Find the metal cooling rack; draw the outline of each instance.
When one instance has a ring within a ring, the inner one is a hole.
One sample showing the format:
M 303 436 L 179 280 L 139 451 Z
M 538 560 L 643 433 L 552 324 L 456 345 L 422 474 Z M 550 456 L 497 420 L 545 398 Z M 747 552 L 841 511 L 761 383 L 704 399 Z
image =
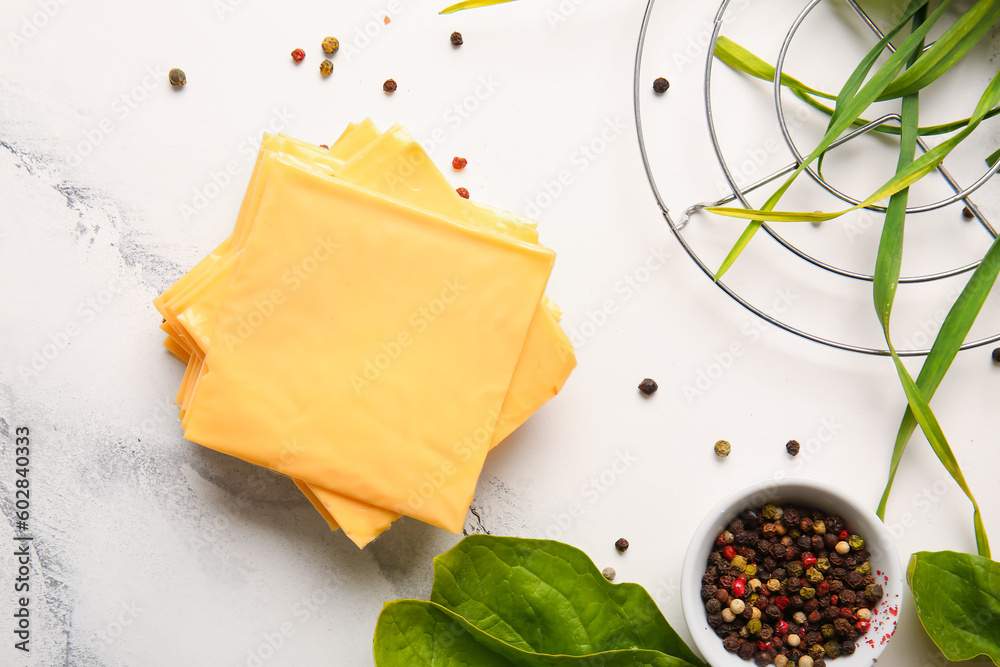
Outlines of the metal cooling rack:
M 714 273 L 697 254 L 682 233 L 694 215 L 708 206 L 719 206 L 738 201 L 746 208 L 752 208 L 745 195 L 794 171 L 804 158 L 792 138 L 787 126 L 782 104 L 780 80 L 786 55 L 793 39 L 806 17 L 823 0 L 811 0 L 793 22 L 785 37 L 777 60 L 774 87 L 775 109 L 784 140 L 794 160 L 784 168 L 741 189 L 735 181 L 726 160 L 716 131 L 712 103 L 712 81 L 715 47 L 723 27 L 726 13 L 732 0 L 723 0 L 716 15 L 706 58 L 704 83 L 705 109 L 713 149 L 732 194 L 714 202 L 701 202 L 690 207 L 675 221 L 661 196 L 652 172 L 643 132 L 640 98 L 640 80 L 642 60 L 647 31 L 656 0 L 649 0 L 643 19 L 637 47 L 634 75 L 634 111 L 640 150 L 647 177 L 657 203 L 669 227 L 687 253 L 707 276 L 714 281 Z M 971 198 L 972 194 L 989 180 L 1000 168 L 999 161 L 972 185 L 963 188 L 941 163 L 936 170 L 955 194 L 937 202 L 908 208 L 906 213 L 920 213 L 938 209 L 962 201 L 993 240 L 998 236 L 996 230 Z M 872 355 L 888 356 L 889 349 L 859 346 L 833 340 L 799 329 L 765 312 L 748 301 L 722 280 L 715 284 L 740 305 L 771 324 L 798 336 L 833 348 Z M 871 282 L 874 276 L 850 271 L 822 261 L 799 248 L 781 236 L 765 222 L 762 227 L 773 240 L 802 260 L 840 277 Z M 930 274 L 900 277 L 900 283 L 925 283 L 939 280 L 975 270 L 982 262 L 978 261 L 948 270 Z M 847 134 L 832 145 L 830 151 L 887 123 L 900 124 L 899 114 L 887 114 Z M 853 206 L 860 202 L 834 187 L 809 166 L 806 170 L 813 181 L 833 195 Z M 875 23 L 854 0 L 844 0 L 866 26 L 880 39 L 884 36 Z M 965 343 L 962 350 L 984 346 L 1000 341 L 999 334 Z M 929 353 L 929 349 L 897 350 L 900 356 L 923 356 Z M 918 138 L 918 144 L 925 153 L 929 148 L 922 138 Z M 873 205 L 866 209 L 884 213 L 885 207 Z M 890 43 L 887 48 L 895 51 Z

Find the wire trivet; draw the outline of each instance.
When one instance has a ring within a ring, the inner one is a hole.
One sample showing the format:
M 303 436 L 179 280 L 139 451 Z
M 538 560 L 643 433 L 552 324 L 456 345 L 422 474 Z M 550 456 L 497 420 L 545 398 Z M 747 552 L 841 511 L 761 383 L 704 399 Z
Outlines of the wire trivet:
M 726 160 L 716 130 L 712 104 L 712 81 L 715 48 L 723 26 L 726 12 L 733 0 L 723 0 L 716 15 L 706 58 L 704 84 L 706 118 L 714 152 L 732 194 L 713 202 L 703 202 L 690 206 L 675 222 L 659 191 L 651 167 L 644 138 L 640 102 L 640 82 L 642 59 L 648 27 L 656 0 L 649 0 L 643 19 L 637 47 L 634 75 L 634 111 L 641 156 L 648 180 L 657 203 L 669 227 L 686 252 L 705 274 L 714 282 L 714 273 L 697 254 L 682 232 L 695 214 L 707 207 L 720 206 L 737 201 L 748 209 L 753 208 L 746 199 L 747 194 L 794 171 L 804 158 L 793 140 L 787 125 L 782 103 L 780 82 L 785 59 L 793 38 L 808 15 L 823 0 L 811 0 L 793 22 L 785 37 L 777 60 L 774 87 L 775 110 L 784 140 L 794 160 L 791 164 L 743 188 L 737 184 Z M 1000 168 L 1000 160 L 972 185 L 963 188 L 941 163 L 936 170 L 954 194 L 937 202 L 907 208 L 907 213 L 920 213 L 935 210 L 962 201 L 992 240 L 997 237 L 997 231 L 971 198 L 972 194 L 987 182 Z M 855 345 L 829 339 L 803 330 L 785 322 L 755 306 L 720 279 L 716 284 L 721 290 L 746 309 L 768 322 L 797 336 L 837 349 L 873 355 L 889 356 L 888 349 Z M 816 267 L 845 278 L 872 282 L 873 275 L 854 272 L 822 261 L 794 245 L 765 222 L 762 227 L 771 238 L 787 250 Z M 900 277 L 900 284 L 932 282 L 975 270 L 982 261 L 977 261 L 962 266 L 930 274 Z M 849 133 L 832 144 L 832 150 L 887 123 L 900 123 L 899 113 L 884 115 Z M 805 171 L 816 183 L 832 195 L 853 206 L 861 202 L 833 186 L 810 166 Z M 872 19 L 854 0 L 844 0 L 854 12 L 880 40 L 884 36 Z M 965 343 L 960 349 L 965 350 L 1000 342 L 999 334 Z M 900 356 L 926 356 L 930 349 L 906 349 L 897 351 Z M 886 210 L 884 206 L 870 205 L 866 209 L 882 213 Z M 925 152 L 930 149 L 922 138 L 917 138 L 920 149 Z M 895 51 L 890 43 L 886 48 Z

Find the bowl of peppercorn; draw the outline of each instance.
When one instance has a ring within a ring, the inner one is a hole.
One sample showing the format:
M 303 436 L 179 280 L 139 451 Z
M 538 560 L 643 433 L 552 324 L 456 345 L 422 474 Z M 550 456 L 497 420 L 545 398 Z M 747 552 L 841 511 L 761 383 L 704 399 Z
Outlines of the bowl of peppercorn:
M 895 631 L 903 587 L 903 572 L 891 536 L 873 511 L 854 502 L 830 485 L 803 477 L 756 482 L 730 495 L 713 508 L 694 534 L 683 564 L 682 600 L 685 619 L 698 650 L 712 667 L 744 667 L 748 665 L 786 667 L 868 667 L 876 660 Z

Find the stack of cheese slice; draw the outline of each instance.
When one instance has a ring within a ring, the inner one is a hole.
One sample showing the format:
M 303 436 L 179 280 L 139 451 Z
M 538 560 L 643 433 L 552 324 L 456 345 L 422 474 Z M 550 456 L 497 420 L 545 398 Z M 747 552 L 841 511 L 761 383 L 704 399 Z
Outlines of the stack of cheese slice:
M 544 294 L 555 253 L 539 245 L 533 223 L 460 197 L 409 134 L 399 125 L 382 134 L 368 121 L 350 126 L 329 150 L 281 136 L 266 135 L 232 235 L 155 300 L 169 351 L 188 364 L 177 399 L 187 439 L 290 476 L 334 530 L 340 528 L 362 548 L 403 514 L 460 533 L 488 450 L 503 440 L 560 390 L 575 364 L 572 346 L 559 325 L 560 311 Z

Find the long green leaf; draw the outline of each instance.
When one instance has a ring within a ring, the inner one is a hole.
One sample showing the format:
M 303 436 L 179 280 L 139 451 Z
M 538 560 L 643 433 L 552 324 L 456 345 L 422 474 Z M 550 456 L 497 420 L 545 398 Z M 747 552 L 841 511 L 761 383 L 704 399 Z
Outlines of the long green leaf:
M 1000 149 L 987 157 L 986 161 L 989 167 L 993 167 L 997 161 L 1000 161 Z
M 944 378 L 971 329 L 1000 274 L 1000 239 L 994 241 L 947 315 L 923 364 L 916 383 L 921 393 L 930 401 Z M 878 516 L 884 519 L 889 495 L 904 451 L 918 424 L 912 411 L 908 405 L 898 431 L 891 461 L 889 477 L 878 508 Z
M 830 213 L 815 213 L 780 211 L 773 211 L 766 206 L 758 210 L 729 207 L 710 207 L 705 210 L 732 217 L 754 220 L 781 221 L 825 221 L 878 202 L 908 187 L 935 169 L 947 156 L 956 147 L 975 130 L 986 116 L 1000 101 L 1000 72 L 998 72 L 984 93 L 967 127 L 955 135 L 932 149 L 899 171 L 871 196 L 857 205 L 841 211 Z
M 901 97 L 923 89 L 948 71 L 966 55 L 991 29 L 994 23 L 1000 20 L 1000 0 L 979 0 L 939 37 L 929 49 L 923 53 L 915 64 L 890 84 L 878 99 L 885 100 Z
M 465 0 L 465 1 L 454 4 L 438 12 L 441 14 L 448 14 L 463 10 L 482 7 L 510 2 L 514 0 Z
M 943 0 L 941 4 L 922 25 L 913 30 L 900 47 L 858 92 L 837 109 L 826 134 L 817 147 L 802 162 L 779 189 L 769 198 L 761 210 L 765 212 L 771 211 L 798 176 L 813 161 L 827 151 L 832 143 L 847 129 L 851 126 L 894 78 L 913 54 L 919 49 L 928 31 L 950 5 L 950 0 Z M 766 218 L 753 218 L 723 262 L 715 277 L 717 282 L 737 259 Z M 902 29 L 915 13 L 927 4 L 929 0 L 912 0 L 900 23 L 881 40 L 877 46 L 881 50 Z M 855 81 L 851 80 L 846 87 L 853 87 Z

